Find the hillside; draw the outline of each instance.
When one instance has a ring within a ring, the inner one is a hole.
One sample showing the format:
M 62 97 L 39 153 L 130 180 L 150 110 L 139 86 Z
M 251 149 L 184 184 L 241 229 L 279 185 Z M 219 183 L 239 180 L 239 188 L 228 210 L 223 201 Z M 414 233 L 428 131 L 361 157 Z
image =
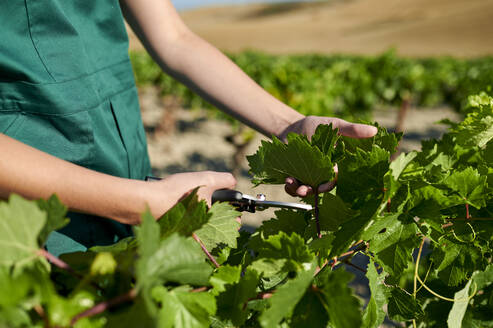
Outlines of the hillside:
M 394 46 L 400 54 L 408 56 L 425 56 L 448 55 L 467 57 L 493 54 L 493 44 L 491 34 L 493 30 L 493 0 L 332 0 L 313 3 L 259 4 L 200 9 L 183 12 L 182 17 L 191 29 L 221 49 L 234 52 L 246 49 L 257 49 L 271 53 L 304 53 L 308 52 L 370 54 L 379 53 Z M 133 42 L 132 48 L 140 47 Z

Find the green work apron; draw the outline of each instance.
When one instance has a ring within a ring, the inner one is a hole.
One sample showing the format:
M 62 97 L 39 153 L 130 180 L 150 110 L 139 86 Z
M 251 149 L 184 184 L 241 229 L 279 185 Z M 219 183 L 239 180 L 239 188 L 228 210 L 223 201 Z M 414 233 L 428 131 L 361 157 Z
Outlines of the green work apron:
M 94 170 L 115 176 L 141 180 L 151 172 L 133 74 L 128 55 L 128 40 L 121 11 L 117 0 L 1 0 L 0 19 L 0 132 L 57 157 Z M 108 219 L 70 213 L 71 223 L 59 231 L 51 234 L 46 246 L 48 250 L 56 255 L 76 251 L 83 251 L 92 246 L 110 244 L 132 233 L 129 227 Z

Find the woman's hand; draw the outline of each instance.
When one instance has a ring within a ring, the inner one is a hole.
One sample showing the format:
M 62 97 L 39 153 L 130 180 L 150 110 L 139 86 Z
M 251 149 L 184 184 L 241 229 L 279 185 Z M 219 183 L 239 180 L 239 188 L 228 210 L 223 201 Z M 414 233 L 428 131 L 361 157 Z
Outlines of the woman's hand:
M 144 198 L 152 213 L 156 217 L 160 217 L 178 202 L 185 197 L 194 189 L 199 187 L 198 194 L 199 199 L 206 201 L 209 206 L 211 205 L 211 198 L 214 191 L 220 189 L 233 189 L 236 184 L 236 180 L 232 174 L 219 172 L 207 171 L 196 172 L 173 174 L 162 180 L 143 183 L 142 188 L 144 188 Z
M 351 123 L 341 119 L 336 118 L 312 116 L 308 116 L 288 126 L 280 135 L 281 140 L 286 141 L 287 135 L 292 132 L 306 135 L 309 139 L 314 133 L 319 124 L 332 124 L 334 128 L 338 128 L 341 135 L 354 138 L 368 138 L 373 136 L 378 132 L 377 128 L 369 125 Z M 303 185 L 296 179 L 292 177 L 288 177 L 285 182 L 285 189 L 287 193 L 293 196 L 305 197 L 314 193 L 312 186 Z M 321 185 L 318 188 L 318 192 L 324 192 L 332 190 L 336 184 L 338 170 L 337 165 L 333 168 L 336 174 L 336 179 Z

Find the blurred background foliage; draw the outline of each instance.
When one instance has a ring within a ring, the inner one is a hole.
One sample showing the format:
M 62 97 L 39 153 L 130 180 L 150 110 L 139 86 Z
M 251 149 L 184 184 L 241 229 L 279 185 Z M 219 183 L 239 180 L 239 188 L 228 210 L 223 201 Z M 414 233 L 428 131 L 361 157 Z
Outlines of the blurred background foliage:
M 399 57 L 393 49 L 376 56 L 344 55 L 271 55 L 254 51 L 246 51 L 228 56 L 253 79 L 275 97 L 306 115 L 336 116 L 352 120 L 372 120 L 372 110 L 378 107 L 392 107 L 399 106 L 405 101 L 417 107 L 449 106 L 462 113 L 465 111 L 465 101 L 468 95 L 484 91 L 490 94 L 493 76 L 493 56 L 471 59 L 460 59 L 449 57 L 419 58 L 409 58 Z M 192 91 L 163 72 L 144 51 L 132 51 L 130 55 L 134 68 L 138 87 L 156 86 L 161 94 L 175 96 L 185 108 L 207 108 L 213 110 L 215 115 L 225 117 Z

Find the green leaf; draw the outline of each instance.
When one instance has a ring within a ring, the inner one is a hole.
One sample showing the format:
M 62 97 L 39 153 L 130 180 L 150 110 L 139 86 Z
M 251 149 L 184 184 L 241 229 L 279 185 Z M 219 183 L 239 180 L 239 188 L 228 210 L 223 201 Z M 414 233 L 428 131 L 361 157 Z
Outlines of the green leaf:
M 280 259 L 287 260 L 283 270 L 292 271 L 303 270 L 303 263 L 311 263 L 313 259 L 313 255 L 307 247 L 303 238 L 293 232 L 290 236 L 281 231 L 279 234 L 270 236 L 266 239 L 261 241 L 258 246 L 258 249 L 254 249 L 259 253 L 257 258 L 276 259 Z
M 226 290 L 226 285 L 232 285 L 238 283 L 240 279 L 241 275 L 241 267 L 235 266 L 224 265 L 219 267 L 215 273 L 210 277 L 210 283 L 213 287 L 213 294 L 217 294 Z
M 323 124 L 318 126 L 314 134 L 311 138 L 311 144 L 317 147 L 322 153 L 326 155 L 332 155 L 335 151 L 335 146 L 340 138 L 338 134 L 338 129 L 334 128 L 332 124 L 327 125 Z
M 165 238 L 175 233 L 185 236 L 191 236 L 192 233 L 204 225 L 210 218 L 213 214 L 207 212 L 207 204 L 203 201 L 199 201 L 197 194 L 198 188 L 195 188 L 189 195 L 179 202 L 162 216 L 158 221 L 161 233 L 161 238 Z
M 324 270 L 319 273 L 316 280 L 316 284 L 321 290 L 321 301 L 328 314 L 331 326 L 344 328 L 361 327 L 361 306 L 359 301 L 354 295 L 352 289 L 348 286 L 349 282 L 353 279 L 353 275 L 343 270 L 338 270 L 332 271 L 328 270 Z
M 137 240 L 135 237 L 128 237 L 121 239 L 117 242 L 115 244 L 103 246 L 95 246 L 90 248 L 89 251 L 98 253 L 101 252 L 118 253 L 134 249 L 139 246 L 138 245 Z
M 451 310 L 448 317 L 447 324 L 449 328 L 462 328 L 462 321 L 466 312 L 468 305 L 469 289 L 472 281 L 470 280 L 463 289 L 455 293 L 454 298 L 455 302 L 454 302 Z
M 275 327 L 285 318 L 289 317 L 296 306 L 305 293 L 312 280 L 316 268 L 316 264 L 312 263 L 311 268 L 305 271 L 299 272 L 295 278 L 287 281 L 285 284 L 278 288 L 271 298 L 267 299 L 270 307 L 262 313 L 259 319 L 260 324 L 264 327 Z
M 38 237 L 39 245 L 44 245 L 48 237 L 51 232 L 62 228 L 69 223 L 70 219 L 66 218 L 67 211 L 67 207 L 61 203 L 59 199 L 56 195 L 52 195 L 48 200 L 41 199 L 36 201 L 39 208 L 47 213 L 47 218 L 46 223 L 43 228 Z
M 226 203 L 214 203 L 209 211 L 210 217 L 208 221 L 200 229 L 195 232 L 207 249 L 211 251 L 216 247 L 220 245 L 225 245 L 234 248 L 237 246 L 236 238 L 240 236 L 238 231 L 241 225 L 236 219 L 236 218 L 242 214 L 234 210 L 232 206 Z
M 481 176 L 476 169 L 469 167 L 465 169 L 466 170 L 453 172 L 449 177 L 444 180 L 445 185 L 455 192 L 467 203 L 479 209 L 480 208 L 486 206 L 486 198 L 485 191 L 487 187 L 487 176 Z
M 436 271 L 440 279 L 449 286 L 457 286 L 466 279 L 476 270 L 482 266 L 484 259 L 479 249 L 472 245 L 466 244 L 458 244 L 448 237 L 442 238 L 440 244 L 436 246 L 432 253 L 431 258 L 436 265 Z
M 203 285 L 207 285 L 212 268 L 205 261 L 204 256 L 198 244 L 194 241 L 174 234 L 160 242 L 159 230 L 159 226 L 153 217 L 149 214 L 144 214 L 141 227 L 137 232 L 137 238 L 140 244 L 139 253 L 140 257 L 137 262 L 137 286 L 147 288 L 168 281 L 186 284 Z
M 377 146 L 385 150 L 390 154 L 393 154 L 397 149 L 397 147 L 402 136 L 402 133 L 394 134 L 396 133 L 389 133 L 383 128 L 378 127 L 378 132 L 374 137 L 357 139 L 343 136 L 342 139 L 344 141 L 345 149 L 347 152 L 355 153 L 357 149 L 367 152 L 371 151 L 374 146 Z
M 400 288 L 396 287 L 391 289 L 391 295 L 389 299 L 388 308 L 388 314 L 390 319 L 398 321 L 406 321 L 408 320 L 417 319 L 424 314 L 418 301 L 410 294 Z
M 390 289 L 384 285 L 385 273 L 378 274 L 378 273 L 375 267 L 375 263 L 370 259 L 366 275 L 369 281 L 369 285 L 371 296 L 368 304 L 363 314 L 362 320 L 363 322 L 361 327 L 366 328 L 378 328 L 384 321 L 386 314 L 383 307 L 388 303 L 388 299 L 390 295 Z
M 368 231 L 364 236 L 366 240 L 370 240 L 370 251 L 374 253 L 377 261 L 383 266 L 385 271 L 391 275 L 398 276 L 402 273 L 413 260 L 412 255 L 413 250 L 419 246 L 420 239 L 417 236 L 418 229 L 414 223 L 404 223 L 399 220 L 399 215 L 391 214 L 379 219 L 375 225 L 377 230 L 385 228 L 383 232 L 379 233 L 372 229 L 375 234 L 370 237 Z
M 163 286 L 155 286 L 152 291 L 153 298 L 159 305 L 160 309 L 158 313 L 158 319 L 159 327 L 193 328 L 206 327 L 210 327 L 210 316 L 216 312 L 216 306 L 214 296 L 205 292 L 190 292 L 189 288 L 185 287 L 180 287 L 169 291 Z
M 259 149 L 256 154 L 247 157 L 251 168 L 250 172 L 254 175 L 254 183 L 262 183 L 283 184 L 287 177 L 293 177 L 306 184 L 312 186 L 317 186 L 334 178 L 333 164 L 329 155 L 323 153 L 318 146 L 312 145 L 305 135 L 300 135 L 290 134 L 288 137 L 288 142 L 286 145 L 274 136 L 272 142 L 262 141 L 262 145 Z M 330 143 L 328 139 L 317 136 L 322 133 L 326 128 L 319 126 L 316 131 L 314 137 L 317 142 L 323 142 L 321 147 L 325 149 L 327 144 Z
M 283 232 L 289 235 L 295 233 L 302 235 L 304 232 L 306 226 L 305 217 L 306 213 L 302 211 L 295 211 L 284 209 L 275 211 L 276 218 L 263 222 L 257 231 L 260 231 L 263 237 L 266 238 L 272 235 L 274 235 L 282 231 Z
M 483 95 L 477 95 L 479 96 L 474 96 L 469 99 L 469 107 L 474 108 L 474 110 L 470 112 L 462 122 L 454 126 L 450 134 L 456 139 L 457 143 L 466 146 L 479 146 L 480 148 L 493 139 L 493 106 L 491 103 L 491 98 L 487 101 L 484 100 L 489 96 Z M 485 99 L 481 99 L 482 96 Z
M 248 316 L 248 311 L 246 305 L 249 299 L 254 299 L 257 295 L 256 289 L 259 279 L 259 278 L 256 272 L 247 267 L 243 276 L 238 283 L 235 283 L 226 285 L 226 290 L 218 295 L 216 299 L 217 303 L 217 316 L 223 320 L 230 320 L 236 326 L 242 325 Z
M 204 260 L 204 255 L 199 246 L 195 241 L 181 237 L 175 234 L 162 241 L 156 250 L 151 256 L 147 257 L 142 256 L 137 263 L 139 283 L 141 284 L 148 285 L 152 282 L 157 284 L 168 281 L 184 284 L 190 284 L 202 286 L 207 285 L 212 269 Z
M 312 291 L 311 289 L 308 289 L 301 300 L 298 303 L 295 308 L 291 317 L 290 323 L 288 327 L 299 328 L 324 328 L 328 327 L 329 317 L 326 309 L 321 302 L 319 292 Z
M 2 251 L 0 253 L 0 265 L 12 266 L 15 265 L 19 267 L 40 257 L 35 254 L 39 249 L 38 238 L 45 225 L 47 215 L 34 202 L 26 200 L 17 195 L 12 194 L 8 202 L 0 202 L 0 228 L 2 232 L 0 235 L 0 246 Z
M 353 155 L 348 155 L 338 164 L 339 168 L 337 194 L 345 202 L 351 204 L 352 209 L 357 210 L 362 209 L 368 213 L 376 211 L 382 201 L 384 194 L 384 177 L 389 169 L 389 152 L 377 146 L 374 146 L 369 153 L 358 148 Z
M 471 278 L 468 282 L 463 289 L 455 293 L 454 298 L 455 302 L 454 302 L 451 310 L 450 310 L 447 322 L 449 327 L 454 328 L 458 328 L 462 327 L 464 317 L 466 313 L 472 294 L 473 293 L 493 284 L 493 265 L 490 264 L 484 271 L 478 271 L 474 272 Z

